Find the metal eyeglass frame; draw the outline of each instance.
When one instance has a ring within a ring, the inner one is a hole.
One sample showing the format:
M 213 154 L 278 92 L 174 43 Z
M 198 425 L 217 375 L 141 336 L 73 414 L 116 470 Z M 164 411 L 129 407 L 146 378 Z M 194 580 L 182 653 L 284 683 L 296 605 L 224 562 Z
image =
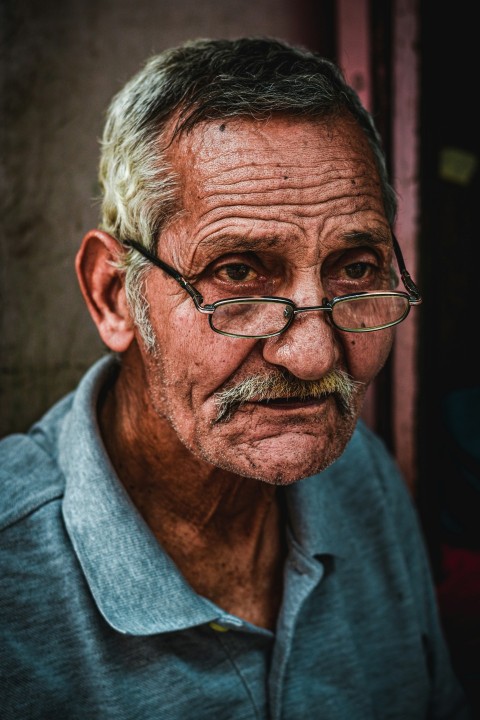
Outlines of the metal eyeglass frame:
M 124 246 L 132 248 L 139 252 L 143 257 L 172 277 L 191 297 L 197 310 L 201 313 L 209 316 L 209 323 L 212 330 L 217 333 L 229 337 L 259 339 L 277 336 L 285 332 L 299 313 L 315 311 L 325 311 L 330 313 L 330 318 L 334 327 L 345 332 L 365 333 L 388 328 L 400 323 L 408 316 L 411 306 L 422 304 L 422 298 L 419 290 L 407 270 L 401 250 L 396 237 L 392 234 L 394 251 L 400 273 L 401 280 L 407 292 L 389 291 L 383 291 L 361 292 L 335 297 L 330 300 L 324 299 L 322 305 L 297 307 L 293 301 L 287 298 L 272 296 L 237 297 L 217 301 L 211 304 L 203 305 L 204 299 L 200 292 L 192 285 L 175 269 L 154 255 L 137 241 L 129 239 L 122 242 Z M 284 326 L 281 330 L 266 334 L 258 335 L 240 335 L 222 331 L 214 327 L 212 317 L 216 308 L 230 304 L 250 303 L 261 302 L 281 303 L 290 307 L 292 311 L 289 315 Z M 399 319 L 374 328 L 347 329 L 336 324 L 333 318 L 333 309 L 336 304 L 357 299 L 357 298 L 374 297 L 399 297 L 406 298 L 408 302 L 407 309 L 403 316 Z

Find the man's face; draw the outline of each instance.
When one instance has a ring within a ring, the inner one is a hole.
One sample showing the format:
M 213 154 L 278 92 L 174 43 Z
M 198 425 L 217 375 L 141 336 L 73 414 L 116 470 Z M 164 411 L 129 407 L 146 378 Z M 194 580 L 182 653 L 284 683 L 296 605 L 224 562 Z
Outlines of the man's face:
M 161 234 L 158 257 L 173 266 L 203 294 L 205 303 L 240 295 L 272 295 L 290 298 L 299 306 L 321 305 L 324 299 L 361 290 L 389 289 L 389 268 L 391 261 L 391 234 L 382 203 L 380 185 L 372 154 L 362 133 L 350 119 L 338 119 L 327 124 L 280 118 L 259 122 L 243 120 L 207 123 L 182 136 L 172 147 L 171 158 L 180 180 L 182 211 Z M 315 473 L 333 462 L 342 452 L 353 431 L 367 386 L 385 363 L 394 336 L 391 329 L 361 334 L 340 332 L 332 326 L 327 312 L 301 313 L 284 334 L 262 340 L 223 337 L 210 329 L 207 317 L 199 313 L 187 293 L 160 269 L 152 268 L 146 280 L 146 298 L 150 307 L 150 320 L 157 339 L 156 351 L 149 353 L 138 339 L 147 382 L 146 401 L 160 427 L 169 427 L 195 457 L 238 474 L 275 483 L 287 483 Z M 235 409 L 227 421 L 215 422 L 217 410 L 216 394 L 253 376 L 286 373 L 304 381 L 319 380 L 334 369 L 346 371 L 357 383 L 349 413 L 345 412 L 335 393 L 319 399 L 260 401 L 254 398 Z

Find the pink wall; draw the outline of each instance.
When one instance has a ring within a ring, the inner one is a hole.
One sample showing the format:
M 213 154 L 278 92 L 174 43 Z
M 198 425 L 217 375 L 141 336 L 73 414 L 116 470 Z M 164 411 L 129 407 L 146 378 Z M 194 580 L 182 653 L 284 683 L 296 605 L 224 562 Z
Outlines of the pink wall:
M 399 211 L 395 231 L 401 245 L 407 266 L 412 277 L 416 278 L 417 258 L 416 242 L 417 234 L 418 195 L 419 191 L 417 175 L 418 153 L 418 53 L 415 49 L 418 11 L 417 0 L 396 0 L 393 5 L 394 51 L 392 114 L 393 160 L 394 184 L 399 197 Z M 416 476 L 415 439 L 416 427 L 417 369 L 416 358 L 418 328 L 414 309 L 407 320 L 398 327 L 393 356 L 393 438 L 395 455 L 411 491 L 415 492 Z M 365 106 L 370 110 L 372 93 L 370 66 L 370 6 L 368 0 L 337 0 L 338 59 L 350 83 L 354 86 Z M 364 418 L 371 426 L 375 426 L 375 384 L 369 391 L 364 410 Z

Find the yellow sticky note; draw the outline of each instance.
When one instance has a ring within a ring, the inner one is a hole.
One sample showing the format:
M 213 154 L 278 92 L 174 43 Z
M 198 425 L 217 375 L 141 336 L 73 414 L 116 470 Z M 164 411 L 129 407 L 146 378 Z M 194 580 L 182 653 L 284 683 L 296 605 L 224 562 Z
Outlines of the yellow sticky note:
M 465 186 L 469 184 L 475 172 L 477 165 L 477 157 L 472 153 L 458 148 L 450 147 L 442 148 L 440 155 L 439 172 L 441 179 Z

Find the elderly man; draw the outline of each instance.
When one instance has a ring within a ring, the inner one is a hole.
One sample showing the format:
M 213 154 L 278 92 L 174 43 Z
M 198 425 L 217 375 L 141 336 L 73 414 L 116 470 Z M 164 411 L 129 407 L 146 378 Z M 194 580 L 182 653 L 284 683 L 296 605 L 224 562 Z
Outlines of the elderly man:
M 103 138 L 100 177 L 103 194 L 103 224 L 85 235 L 75 263 L 82 292 L 103 341 L 111 352 L 92 367 L 77 387 L 24 436 L 10 436 L 1 443 L 1 718 L 254 720 L 468 718 L 462 692 L 453 676 L 436 613 L 434 592 L 415 513 L 397 468 L 380 441 L 358 420 L 366 390 L 389 356 L 395 328 L 421 300 L 392 231 L 396 207 L 375 125 L 335 66 L 316 55 L 271 39 L 195 41 L 153 57 L 111 102 Z M 396 290 L 398 271 L 404 285 Z

